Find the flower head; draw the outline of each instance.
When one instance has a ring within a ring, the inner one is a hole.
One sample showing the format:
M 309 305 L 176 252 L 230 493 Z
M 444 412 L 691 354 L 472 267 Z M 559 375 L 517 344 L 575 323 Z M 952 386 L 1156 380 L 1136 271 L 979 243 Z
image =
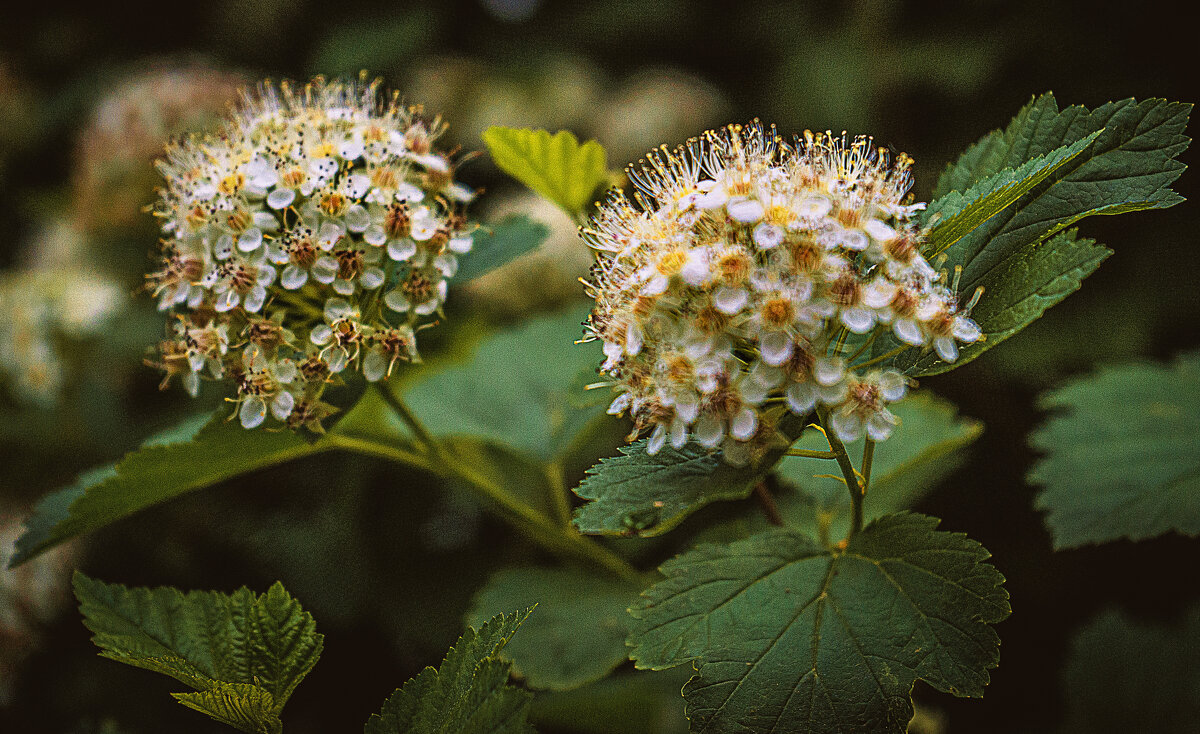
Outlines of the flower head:
M 692 439 L 709 448 L 722 447 L 728 461 L 748 461 L 776 442 L 776 426 L 786 410 L 804 416 L 820 403 L 830 409 L 832 428 L 843 440 L 887 438 L 897 420 L 886 406 L 906 393 L 906 379 L 892 370 L 863 373 L 861 355 L 879 335 L 891 332 L 901 343 L 935 349 L 944 360 L 956 359 L 959 345 L 981 339 L 980 330 L 920 250 L 926 235 L 913 216 L 925 206 L 910 202 L 910 159 L 875 147 L 870 138 L 807 133 L 790 143 L 756 123 L 746 126 L 733 125 L 674 150 L 654 152 L 629 173 L 636 186 L 632 201 L 619 191 L 610 195 L 583 235 L 598 254 L 588 292 L 597 300 L 588 325 L 592 337 L 603 341 L 606 358 L 601 370 L 611 376 L 618 392 L 610 413 L 630 412 L 637 433 L 649 432 L 648 451 L 655 453 L 669 442 L 678 449 Z
M 160 169 L 167 183 L 155 210 L 165 232 L 160 268 L 148 277 L 161 309 L 178 315 L 156 363 L 194 392 L 201 377 L 230 378 L 238 385 L 238 416 L 248 429 L 271 417 L 286 425 L 309 425 L 323 411 L 319 399 L 328 380 L 346 370 L 361 370 L 368 380 L 385 379 L 397 361 L 419 360 L 415 334 L 440 312 L 460 257 L 471 250 L 473 229 L 464 212 L 474 193 L 454 179 L 455 161 L 434 146 L 445 125 L 380 93 L 379 82 L 331 82 L 318 78 L 302 88 L 265 83 L 249 94 L 220 133 L 170 146 Z

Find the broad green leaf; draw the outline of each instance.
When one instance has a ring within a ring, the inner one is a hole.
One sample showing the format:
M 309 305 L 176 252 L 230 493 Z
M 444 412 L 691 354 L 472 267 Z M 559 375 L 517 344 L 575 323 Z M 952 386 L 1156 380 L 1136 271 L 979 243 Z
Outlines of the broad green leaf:
M 531 219 L 527 216 L 514 214 L 506 217 L 497 223 L 486 225 L 475 233 L 472 251 L 461 258 L 459 268 L 452 280 L 452 284 L 461 284 L 482 276 L 541 245 L 550 232 L 546 225 Z
M 279 713 L 298 684 L 316 664 L 323 646 L 323 636 L 316 632 L 314 619 L 277 583 L 260 596 L 243 587 L 232 594 L 194 591 L 185 594 L 171 587 L 132 588 L 100 582 L 77 572 L 73 582 L 83 619 L 103 657 L 168 675 L 195 689 L 198 693 L 176 694 L 181 703 L 253 734 L 277 734 L 281 729 Z
M 574 344 L 582 332 L 580 324 L 588 313 L 586 307 L 572 307 L 558 313 L 532 319 L 523 326 L 498 335 L 480 345 L 472 362 L 434 374 L 416 383 L 405 396 L 407 404 L 433 434 L 441 436 L 471 436 L 490 440 L 541 461 L 550 461 L 569 446 L 579 430 L 603 413 L 605 406 L 596 394 L 588 394 L 582 389 L 588 375 L 593 376 L 602 359 L 598 344 Z
M 537 193 L 556 204 L 573 217 L 581 214 L 599 188 L 607 181 L 608 174 L 605 149 L 596 141 L 590 140 L 581 145 L 573 133 L 564 130 L 551 135 L 548 131 L 493 126 L 484 131 L 483 139 L 498 167 Z
M 1056 548 L 1062 549 L 1126 538 L 1139 541 L 1173 531 L 1192 536 L 1200 535 L 1200 353 L 1190 353 L 1168 366 L 1137 364 L 1106 368 L 1041 396 L 1040 407 L 1053 412 L 1046 424 L 1031 436 L 1030 443 L 1045 455 L 1029 473 L 1029 482 L 1043 486 L 1035 505 L 1044 512 Z
M 496 574 L 476 596 L 468 616 L 468 624 L 478 624 L 503 610 L 537 606 L 537 613 L 528 620 L 505 648 L 502 657 L 512 661 L 516 673 L 522 676 L 530 687 L 557 690 L 571 689 L 604 677 L 628 658 L 625 644 L 628 617 L 626 611 L 637 597 L 639 587 L 625 581 L 576 570 L 523 567 L 507 569 Z
M 877 519 L 850 540 L 844 551 L 826 549 L 798 531 L 775 529 L 726 546 L 702 545 L 660 567 L 666 579 L 647 590 L 631 612 L 635 619 L 629 640 L 631 656 L 640 668 L 658 669 L 694 662 L 698 672 L 684 688 L 688 716 L 694 732 L 904 732 L 912 715 L 911 689 L 917 679 L 958 696 L 980 696 L 999 657 L 999 638 L 991 626 L 1011 613 L 1001 574 L 985 562 L 990 554 L 967 536 L 936 530 L 938 519 L 903 512 Z
M 910 509 L 941 481 L 963 463 L 968 448 L 982 433 L 983 425 L 975 420 L 960 418 L 952 404 L 927 392 L 917 392 L 890 407 L 901 422 L 888 440 L 877 444 L 874 454 L 871 479 L 864 505 L 864 517 L 867 521 L 888 514 Z M 799 485 L 801 491 L 780 497 L 780 510 L 789 526 L 815 533 L 819 523 L 827 523 L 831 539 L 841 539 L 849 528 L 850 500 L 844 484 L 814 475 L 829 472 L 832 461 L 788 456 L 777 467 L 778 475 Z M 820 431 L 810 430 L 796 444 L 797 449 L 828 450 L 828 444 Z M 847 448 L 859 468 L 864 440 L 847 444 Z
M 712 502 L 746 498 L 784 453 L 782 449 L 773 452 L 756 466 L 734 467 L 724 462 L 719 452 L 711 452 L 692 442 L 679 451 L 668 446 L 652 457 L 646 451 L 646 440 L 640 440 L 620 450 L 620 455 L 604 459 L 586 471 L 585 480 L 573 491 L 582 498 L 589 501 L 575 511 L 574 525 L 584 533 L 648 537 L 660 535 L 674 528 L 688 516 Z M 798 435 L 805 422 L 789 414 L 781 428 L 786 435 Z
M 1080 288 L 1083 279 L 1096 270 L 1113 252 L 1091 239 L 1077 238 L 1077 230 L 1071 229 L 1060 233 L 1047 241 L 1028 244 L 1010 258 L 1004 267 L 992 270 L 976 283 L 976 287 L 983 287 L 986 297 L 981 298 L 971 315 L 984 333 L 984 340 L 961 346 L 960 357 L 953 363 L 942 362 L 933 351 L 904 353 L 896 361 L 898 366 L 913 374 L 928 375 L 940 373 L 969 362 L 987 350 L 1019 332 L 1038 318 L 1049 308 Z
M 1131 732 L 1182 732 L 1194 730 L 1200 709 L 1200 607 L 1194 605 L 1182 620 L 1172 625 L 1143 625 L 1122 612 L 1111 610 L 1103 613 L 1075 636 L 1065 670 L 1065 694 L 1066 714 L 1062 732 L 1066 734 L 1127 734 Z
M 531 611 L 523 612 L 493 617 L 477 631 L 469 627 L 437 668 L 427 667 L 388 698 L 379 714 L 373 714 L 365 726 L 365 734 L 526 734 L 534 731 L 527 721 L 530 693 L 507 685 L 510 665 L 497 657 Z
M 17 565 L 72 537 L 93 531 L 153 505 L 242 474 L 327 450 L 326 442 L 310 443 L 292 432 L 247 431 L 235 422 L 227 421 L 223 410 L 191 437 L 194 421 L 155 437 L 144 447 L 127 455 L 113 466 L 85 472 L 73 485 L 44 497 L 26 523 L 26 531 L 19 539 L 11 565 Z
M 926 247 L 932 257 L 942 253 L 985 222 L 1018 201 L 1021 197 L 1072 160 L 1094 141 L 1101 131 L 1096 131 L 1071 144 L 1062 146 L 1051 152 L 1028 161 L 1016 169 L 1006 169 L 976 183 L 964 192 L 952 191 L 933 202 L 926 212 L 927 221 L 933 222 Z
M 1183 199 L 1169 187 L 1186 167 L 1175 159 L 1191 142 L 1183 133 L 1192 105 L 1153 99 L 1139 102 L 1129 99 L 1107 104 L 1091 112 L 1079 106 L 1059 110 L 1052 94 L 1031 101 L 1003 133 L 993 133 L 966 154 L 942 177 L 941 198 L 930 206 L 931 214 L 973 197 L 974 192 L 1010 175 L 1005 169 L 1018 169 L 1039 156 L 1055 157 L 1092 135 L 1096 135 L 1083 150 L 1056 165 L 1051 173 L 1017 200 L 973 229 L 946 250 L 946 269 L 962 268 L 959 294 L 968 299 L 978 286 L 986 286 L 976 313 L 1007 324 L 1005 328 L 983 326 L 988 340 L 967 350 L 951 365 L 926 354 L 913 349 L 897 357 L 895 365 L 914 375 L 936 374 L 961 365 L 1037 318 L 1048 307 L 1078 287 L 1079 280 L 1097 267 L 1107 251 L 1072 235 L 1050 239 L 1087 216 L 1171 207 Z M 890 340 L 879 340 L 876 355 L 890 349 Z

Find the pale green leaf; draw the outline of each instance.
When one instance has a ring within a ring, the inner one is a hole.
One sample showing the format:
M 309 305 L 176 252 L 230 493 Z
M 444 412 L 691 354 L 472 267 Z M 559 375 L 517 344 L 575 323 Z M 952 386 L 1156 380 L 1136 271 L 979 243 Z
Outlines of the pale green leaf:
M 688 727 L 680 692 L 691 672 L 682 668 L 663 671 L 634 671 L 622 672 L 584 687 L 570 690 L 539 693 L 533 701 L 530 717 L 538 726 L 580 734 L 686 734 Z
M 1190 353 L 1168 366 L 1137 364 L 1106 368 L 1041 396 L 1040 407 L 1053 412 L 1046 423 L 1030 437 L 1031 444 L 1045 455 L 1029 473 L 1029 482 L 1043 486 L 1035 505 L 1044 512 L 1057 549 L 1128 538 L 1139 541 L 1173 531 L 1192 536 L 1200 535 L 1200 353 Z
M 937 519 L 909 513 L 880 517 L 851 539 L 844 550 L 829 550 L 797 531 L 775 529 L 729 545 L 703 545 L 661 566 L 666 579 L 647 590 L 631 612 L 635 618 L 629 641 L 637 667 L 657 669 L 693 662 L 699 672 L 684 688 L 688 717 L 695 732 L 888 732 L 903 733 L 913 712 L 910 694 L 917 678 L 939 690 L 962 696 L 980 696 L 999 657 L 999 639 L 991 626 L 1011 612 L 1001 574 L 985 562 L 990 554 L 966 536 L 936 530 Z
M 494 126 L 483 132 L 483 139 L 498 167 L 537 193 L 556 204 L 573 216 L 579 215 L 592 200 L 597 191 L 607 180 L 608 174 L 605 149 L 596 141 L 592 139 L 581 145 L 573 133 L 563 130 L 552 135 L 547 131 Z
M 267 691 L 250 684 L 231 684 L 215 682 L 207 690 L 190 693 L 172 693 L 173 697 L 185 706 L 239 730 L 256 734 L 282 734 L 282 725 L 274 699 Z
M 427 667 L 388 698 L 379 714 L 372 714 L 366 725 L 364 734 L 531 734 L 533 730 L 527 719 L 531 694 L 507 685 L 510 665 L 497 657 L 529 614 L 528 610 L 524 612 L 493 617 L 477 631 L 469 627 L 437 668 Z
M 571 689 L 602 678 L 626 660 L 627 609 L 637 596 L 639 587 L 626 581 L 577 570 L 523 567 L 503 570 L 492 577 L 475 598 L 467 620 L 473 626 L 504 610 L 537 606 L 537 611 L 521 628 L 504 650 L 502 657 L 513 662 L 515 670 L 530 687 L 557 690 Z
M 1064 734 L 1111 734 L 1184 732 L 1193 730 L 1200 715 L 1200 607 L 1194 605 L 1181 621 L 1168 625 L 1143 624 L 1116 610 L 1104 612 L 1075 636 L 1065 670 L 1065 693 L 1066 715 L 1062 730 Z
M 100 582 L 76 572 L 73 583 L 84 621 L 104 657 L 173 677 L 204 695 L 183 694 L 176 697 L 183 703 L 248 732 L 274 734 L 280 730 L 278 715 L 298 684 L 316 664 L 323 646 L 323 636 L 317 633 L 313 618 L 277 583 L 260 596 L 243 587 L 232 594 L 196 591 L 185 594 L 171 587 L 133 588 Z
M 482 276 L 541 245 L 549 234 L 549 229 L 545 224 L 535 221 L 524 215 L 513 214 L 491 225 L 485 225 L 474 233 L 472 251 L 459 259 L 459 269 L 451 280 L 452 284 L 461 284 Z
M 555 314 L 537 317 L 517 328 L 495 336 L 480 345 L 471 362 L 433 374 L 415 384 L 404 397 L 407 404 L 433 434 L 440 436 L 471 436 L 490 440 L 541 461 L 549 461 L 569 447 L 573 439 L 588 423 L 604 413 L 602 396 L 582 390 L 602 360 L 598 343 L 575 344 L 582 333 L 581 323 L 587 316 L 586 307 L 572 307 Z

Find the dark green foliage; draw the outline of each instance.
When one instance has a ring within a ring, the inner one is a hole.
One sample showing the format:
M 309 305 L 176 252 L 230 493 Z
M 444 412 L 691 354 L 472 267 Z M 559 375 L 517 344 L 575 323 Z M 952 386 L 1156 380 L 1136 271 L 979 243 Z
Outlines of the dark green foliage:
M 479 624 L 502 610 L 537 606 L 537 613 L 528 620 L 504 650 L 503 657 L 512 661 L 516 672 L 532 687 L 558 690 L 571 689 L 602 678 L 627 659 L 625 642 L 628 618 L 626 611 L 637 597 L 639 588 L 630 582 L 576 570 L 522 567 L 504 570 L 492 577 L 487 586 L 476 595 L 467 619 L 470 624 Z
M 261 596 L 243 587 L 231 595 L 197 591 L 185 594 L 171 587 L 132 588 L 100 582 L 76 572 L 73 584 L 85 622 L 104 657 L 170 676 L 197 690 L 193 693 L 173 694 L 182 704 L 251 734 L 278 734 L 283 728 L 278 716 L 297 685 L 315 665 L 323 648 L 323 636 L 317 633 L 313 618 L 277 583 Z
M 364 734 L 532 734 L 533 728 L 527 721 L 530 697 L 527 692 L 507 685 L 510 664 L 499 659 L 499 653 L 528 616 L 531 610 L 493 617 L 477 631 L 469 628 L 445 657 L 438 669 L 427 667 L 388 698 L 379 714 L 372 715 L 366 725 Z
M 632 611 L 635 620 L 629 641 L 637 667 L 659 669 L 694 661 L 699 673 L 683 688 L 693 732 L 904 732 L 913 711 L 909 693 L 918 678 L 940 690 L 962 696 L 980 696 L 999 657 L 999 638 L 990 625 L 1006 618 L 1010 610 L 1001 574 L 985 562 L 990 554 L 967 536 L 936 530 L 937 519 L 909 513 L 881 517 L 851 539 L 844 551 L 831 551 L 796 531 L 775 529 L 726 546 L 703 545 L 663 565 L 665 580 L 648 589 Z
M 1053 412 L 1048 422 L 1030 437 L 1031 444 L 1046 455 L 1029 473 L 1029 482 L 1044 486 L 1035 503 L 1044 511 L 1057 549 L 1128 538 L 1138 541 L 1172 531 L 1194 536 L 1200 533 L 1200 353 L 1190 353 L 1168 366 L 1137 364 L 1107 368 L 1043 395 L 1039 406 Z

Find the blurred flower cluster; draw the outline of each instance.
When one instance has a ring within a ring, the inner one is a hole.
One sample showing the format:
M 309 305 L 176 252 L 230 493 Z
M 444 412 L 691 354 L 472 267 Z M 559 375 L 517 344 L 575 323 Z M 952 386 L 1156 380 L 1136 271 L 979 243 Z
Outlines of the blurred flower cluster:
M 619 191 L 612 194 L 583 234 L 599 255 L 588 290 L 597 301 L 588 328 L 605 345 L 603 367 L 619 393 L 609 412 L 631 412 L 637 434 L 648 430 L 650 454 L 669 444 L 680 449 L 692 439 L 707 448 L 721 447 L 729 463 L 745 463 L 777 443 L 777 424 L 786 410 L 805 416 L 819 404 L 830 410 L 830 427 L 842 440 L 887 439 L 898 419 L 886 407 L 906 394 L 907 379 L 898 372 L 871 368 L 876 360 L 857 361 L 880 335 L 889 332 L 904 345 L 933 348 L 947 362 L 957 358 L 959 342 L 971 343 L 982 335 L 953 290 L 920 252 L 924 236 L 913 215 L 925 207 L 909 198 L 911 158 L 877 149 L 870 138 L 807 133 L 791 143 L 756 123 L 712 132 L 672 152 L 653 153 L 629 175 L 636 182 L 635 204 Z
M 418 108 L 402 107 L 396 95 L 381 95 L 380 82 L 331 82 L 318 78 L 301 88 L 265 83 L 245 99 L 220 134 L 191 139 L 168 149 L 167 159 L 159 166 L 167 184 L 155 209 L 164 230 L 160 269 L 148 277 L 161 309 L 174 314 L 168 337 L 160 346 L 157 365 L 195 395 L 201 376 L 235 383 L 240 420 L 247 429 L 263 424 L 268 413 L 287 426 L 317 429 L 330 408 L 320 400 L 331 377 L 351 367 L 371 381 L 385 379 L 398 361 L 419 360 L 415 335 L 443 305 L 460 256 L 471 250 L 473 228 L 464 212 L 474 193 L 454 179 L 455 160 L 433 147 L 444 126 L 439 117 L 426 121 Z
M 67 259 L 34 263 L 22 269 L 0 273 L 0 311 L 5 317 L 0 322 L 0 383 L 6 383 L 11 396 L 21 402 L 50 406 L 57 401 L 69 373 L 67 355 L 70 345 L 96 335 L 125 303 L 125 295 L 116 284 L 71 257 L 83 235 L 68 222 L 58 222 L 44 229 L 33 243 L 34 250 L 42 254 L 62 253 Z
M 120 267 L 142 253 L 138 248 L 118 253 L 106 246 L 139 226 L 145 206 L 153 200 L 155 184 L 152 161 L 161 152 L 164 140 L 208 124 L 235 99 L 238 77 L 197 63 L 139 72 L 124 79 L 100 99 L 92 119 L 79 134 L 71 175 L 71 191 L 62 212 L 51 206 L 51 213 L 35 225 L 35 235 L 22 244 L 17 267 L 0 275 L 0 302 L 8 319 L 0 325 L 0 382 L 17 405 L 53 407 L 73 380 L 86 376 L 75 367 L 82 357 L 81 344 L 115 322 L 114 315 L 130 307 L 125 293 L 133 288 L 133 275 Z M 0 119 L 8 119 L 7 111 L 29 102 L 18 81 L 0 67 Z M 137 363 L 130 353 L 129 365 Z
M 141 220 L 143 207 L 150 203 L 157 180 L 151 162 L 162 153 L 164 141 L 188 131 L 199 130 L 213 126 L 236 98 L 245 81 L 238 75 L 198 64 L 145 71 L 129 76 L 99 102 L 90 121 L 80 134 L 72 174 L 73 211 L 88 230 L 106 227 L 135 225 Z

